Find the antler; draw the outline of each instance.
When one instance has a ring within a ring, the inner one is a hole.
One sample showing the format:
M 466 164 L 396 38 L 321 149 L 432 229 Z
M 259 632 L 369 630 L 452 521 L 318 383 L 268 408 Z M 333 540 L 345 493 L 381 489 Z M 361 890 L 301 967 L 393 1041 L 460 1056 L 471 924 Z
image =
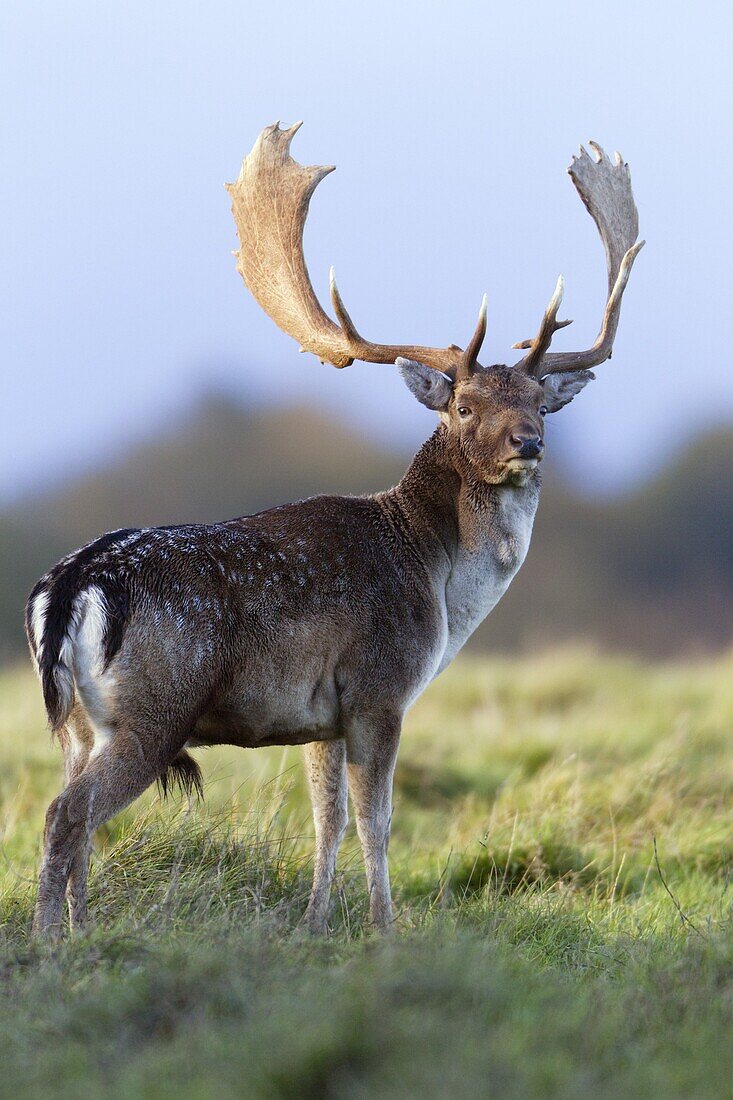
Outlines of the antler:
M 572 322 L 556 320 L 564 289 L 563 281 L 560 277 L 536 338 L 512 345 L 516 348 L 530 348 L 529 353 L 516 365 L 538 379 L 550 373 L 586 370 L 610 358 L 620 315 L 621 300 L 635 259 L 645 241 L 635 243 L 638 235 L 638 214 L 633 196 L 628 166 L 616 152 L 614 165 L 596 142 L 589 142 L 597 157 L 593 160 L 582 146 L 579 157 L 574 157 L 568 171 L 581 198 L 595 221 L 605 248 L 608 271 L 608 297 L 598 337 L 590 349 L 580 352 L 547 353 L 554 333 Z
M 237 182 L 226 186 L 233 200 L 232 207 L 240 242 L 237 267 L 252 295 L 281 329 L 300 343 L 301 348 L 338 367 L 348 366 L 355 360 L 392 364 L 399 357 L 416 360 L 454 378 L 468 376 L 475 368 L 486 325 L 485 299 L 480 314 L 476 331 L 465 354 L 456 344 L 445 348 L 375 344 L 360 336 L 342 301 L 331 269 L 330 283 L 331 301 L 340 325 L 336 325 L 323 310 L 315 294 L 303 255 L 303 232 L 311 197 L 317 185 L 334 167 L 304 167 L 289 156 L 290 141 L 301 126 L 300 122 L 282 131 L 277 123 L 264 129 L 243 164 Z

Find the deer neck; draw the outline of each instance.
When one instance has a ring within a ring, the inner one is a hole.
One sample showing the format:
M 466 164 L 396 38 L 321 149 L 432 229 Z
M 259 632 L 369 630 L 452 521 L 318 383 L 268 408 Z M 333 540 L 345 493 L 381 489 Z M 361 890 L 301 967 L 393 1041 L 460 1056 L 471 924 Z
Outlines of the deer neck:
M 441 425 L 416 455 L 402 480 L 390 494 L 403 516 L 407 534 L 422 561 L 438 595 L 444 602 L 447 631 L 446 649 L 439 671 L 449 662 L 505 592 L 526 557 L 539 498 L 540 480 L 537 471 L 525 486 L 491 485 L 473 478 L 470 473 L 459 469 L 452 455 L 445 428 Z

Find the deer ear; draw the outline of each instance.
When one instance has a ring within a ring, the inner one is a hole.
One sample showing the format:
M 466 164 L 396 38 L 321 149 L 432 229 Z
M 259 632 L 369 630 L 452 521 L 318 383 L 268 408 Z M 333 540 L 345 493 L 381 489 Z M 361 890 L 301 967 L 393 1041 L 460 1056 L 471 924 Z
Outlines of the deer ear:
M 545 402 L 549 413 L 557 411 L 569 403 L 595 376 L 590 370 L 580 370 L 580 371 L 549 374 L 542 380 Z
M 453 384 L 448 376 L 437 370 L 428 367 L 418 362 L 398 356 L 395 362 L 405 383 L 412 393 L 423 405 L 435 411 L 441 412 L 446 410 L 452 394 Z

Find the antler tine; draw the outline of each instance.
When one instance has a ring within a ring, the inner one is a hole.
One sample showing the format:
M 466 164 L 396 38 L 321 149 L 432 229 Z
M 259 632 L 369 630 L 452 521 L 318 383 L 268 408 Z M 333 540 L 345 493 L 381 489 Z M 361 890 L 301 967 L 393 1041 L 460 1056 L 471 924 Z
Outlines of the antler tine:
M 320 305 L 312 285 L 303 253 L 303 232 L 311 197 L 318 184 L 334 167 L 305 167 L 293 160 L 289 154 L 290 142 L 302 123 L 298 123 L 283 131 L 277 123 L 264 129 L 244 162 L 237 183 L 228 186 L 239 237 L 238 268 L 247 286 L 263 309 L 284 332 L 298 340 L 301 348 L 338 367 L 347 366 L 355 360 L 393 364 L 398 357 L 410 358 L 455 377 L 463 357 L 462 350 L 454 345 L 443 348 L 377 344 L 360 337 L 343 303 L 331 272 L 331 299 L 340 325 L 331 320 Z
M 581 199 L 596 223 L 606 254 L 608 274 L 608 295 L 599 334 L 591 348 L 580 352 L 548 353 L 552 334 L 570 322 L 554 322 L 554 326 L 548 326 L 548 320 L 557 292 L 549 306 L 537 338 L 513 346 L 531 350 L 517 365 L 540 379 L 545 374 L 589 369 L 610 358 L 620 316 L 621 301 L 635 259 L 645 242 L 636 240 L 638 233 L 638 214 L 632 192 L 629 168 L 617 152 L 613 164 L 599 144 L 588 142 L 596 155 L 594 160 L 581 145 L 579 156 L 574 156 L 568 171 Z M 546 341 L 541 349 L 540 336 Z
M 329 283 L 330 295 L 333 307 L 342 330 L 350 344 L 355 347 L 365 343 L 357 330 L 344 304 L 337 286 L 334 267 L 332 266 L 329 273 Z
M 559 274 L 554 292 L 547 307 L 537 334 L 534 338 L 512 345 L 517 349 L 530 349 L 529 354 L 521 360 L 521 365 L 528 374 L 539 377 L 538 372 L 541 366 L 542 360 L 550 346 L 554 333 L 560 329 L 566 327 L 572 323 L 571 319 L 557 321 L 557 314 L 564 295 L 564 281 L 563 276 Z
M 463 354 L 462 360 L 456 373 L 456 379 L 468 379 L 479 365 L 477 358 L 482 346 L 485 337 L 487 326 L 487 296 L 484 292 L 479 312 L 476 328 L 469 344 Z

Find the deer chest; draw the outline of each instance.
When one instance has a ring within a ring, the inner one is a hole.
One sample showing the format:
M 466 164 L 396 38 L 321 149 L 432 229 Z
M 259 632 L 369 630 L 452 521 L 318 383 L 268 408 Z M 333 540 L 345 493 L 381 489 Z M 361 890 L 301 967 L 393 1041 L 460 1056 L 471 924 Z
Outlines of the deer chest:
M 445 610 L 447 625 L 447 646 L 438 671 L 446 667 L 476 629 L 501 599 L 523 562 L 529 546 L 536 507 L 536 499 L 527 500 L 512 493 L 481 533 L 481 538 L 472 541 L 472 546 L 459 545 L 445 589 Z

